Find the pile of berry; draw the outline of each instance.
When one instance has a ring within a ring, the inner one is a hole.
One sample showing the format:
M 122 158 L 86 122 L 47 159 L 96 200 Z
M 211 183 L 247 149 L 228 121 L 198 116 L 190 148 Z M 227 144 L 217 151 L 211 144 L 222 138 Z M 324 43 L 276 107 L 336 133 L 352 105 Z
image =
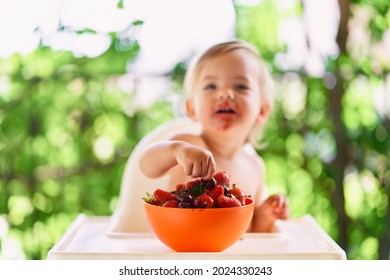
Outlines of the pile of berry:
M 152 195 L 147 193 L 147 195 L 144 199 L 148 203 L 165 207 L 182 208 L 216 208 L 237 207 L 246 205 L 252 203 L 252 199 L 248 196 L 238 187 L 234 185 L 230 186 L 230 177 L 225 172 L 221 171 L 220 172 L 216 172 L 211 180 L 197 179 L 188 182 L 184 184 L 179 184 L 174 191 L 170 192 L 160 189 L 156 189 Z

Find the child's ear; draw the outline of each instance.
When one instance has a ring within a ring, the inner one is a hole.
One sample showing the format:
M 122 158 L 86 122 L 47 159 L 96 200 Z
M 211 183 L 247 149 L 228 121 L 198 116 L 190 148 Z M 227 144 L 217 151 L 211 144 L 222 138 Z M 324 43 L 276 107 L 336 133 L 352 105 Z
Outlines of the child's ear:
M 258 117 L 257 118 L 257 122 L 260 123 L 264 124 L 268 119 L 269 115 L 270 115 L 271 107 L 269 102 L 263 102 L 261 105 Z
M 191 98 L 185 100 L 185 110 L 187 114 L 188 117 L 195 121 L 196 119 L 195 115 L 195 111 L 193 101 Z

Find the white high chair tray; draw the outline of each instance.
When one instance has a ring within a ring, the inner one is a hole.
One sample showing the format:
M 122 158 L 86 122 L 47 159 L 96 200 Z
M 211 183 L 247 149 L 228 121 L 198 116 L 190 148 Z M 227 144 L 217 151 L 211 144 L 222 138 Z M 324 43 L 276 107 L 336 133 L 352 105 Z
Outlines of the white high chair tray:
M 109 223 L 109 217 L 92 217 L 80 214 L 71 225 L 63 236 L 48 253 L 48 259 L 69 259 L 73 260 L 82 259 L 139 259 L 255 259 L 346 259 L 346 254 L 325 232 L 309 214 L 299 218 L 293 218 L 287 221 L 278 221 L 278 233 L 245 233 L 243 238 L 224 251 L 216 253 L 200 252 L 179 253 L 172 250 L 159 241 L 152 233 L 108 233 Z

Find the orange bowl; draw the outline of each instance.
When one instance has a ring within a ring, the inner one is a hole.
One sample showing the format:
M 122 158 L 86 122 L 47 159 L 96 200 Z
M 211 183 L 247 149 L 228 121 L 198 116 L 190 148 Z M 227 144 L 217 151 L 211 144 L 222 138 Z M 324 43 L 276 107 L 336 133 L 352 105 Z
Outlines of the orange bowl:
M 253 215 L 254 207 L 254 202 L 244 206 L 227 208 L 208 208 L 203 209 L 195 208 L 175 208 L 163 207 L 150 204 L 144 202 L 145 213 L 152 230 L 159 240 L 172 249 L 178 252 L 219 252 L 225 250 L 239 240 L 249 227 Z

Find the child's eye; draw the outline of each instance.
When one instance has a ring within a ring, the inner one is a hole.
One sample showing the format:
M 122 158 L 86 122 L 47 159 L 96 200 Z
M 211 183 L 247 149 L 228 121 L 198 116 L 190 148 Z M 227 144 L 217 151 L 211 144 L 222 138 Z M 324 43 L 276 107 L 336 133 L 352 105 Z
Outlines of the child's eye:
M 205 86 L 204 89 L 207 90 L 215 90 L 216 89 L 216 85 L 214 84 L 209 84 Z
M 238 90 L 243 91 L 250 89 L 249 88 L 247 85 L 243 84 L 238 84 L 236 86 L 235 84 L 235 88 Z

